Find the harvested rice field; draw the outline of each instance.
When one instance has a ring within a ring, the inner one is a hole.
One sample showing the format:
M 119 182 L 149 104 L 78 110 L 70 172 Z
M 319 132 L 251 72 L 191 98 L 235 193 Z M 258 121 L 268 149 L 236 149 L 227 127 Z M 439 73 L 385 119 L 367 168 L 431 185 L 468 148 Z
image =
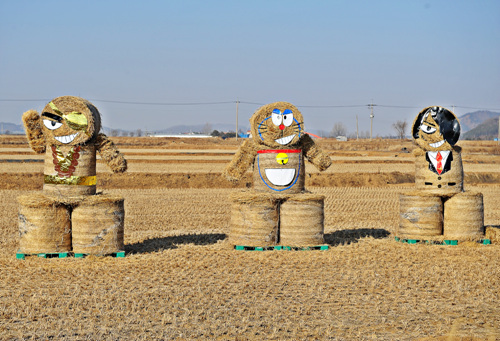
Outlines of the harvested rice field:
M 444 340 L 500 340 L 500 147 L 495 142 L 462 141 L 466 189 L 484 194 L 484 221 L 493 242 L 490 246 L 468 241 L 457 245 L 404 244 L 394 239 L 399 217 L 399 194 L 413 188 L 414 173 L 411 141 L 381 140 L 340 142 L 328 139 L 315 140 L 333 158 L 333 165 L 324 173 L 317 172 L 311 164 L 306 164 L 306 189 L 325 196 L 325 240 L 330 249 L 323 251 L 235 251 L 227 242 L 231 207 L 229 193 L 251 185 L 251 173 L 236 185 L 221 178 L 221 172 L 238 148 L 242 140 L 153 138 L 112 138 L 129 161 L 129 173 L 114 175 L 98 160 L 98 191 L 125 197 L 125 257 L 45 258 L 29 256 L 24 260 L 17 260 L 18 234 L 16 197 L 42 190 L 43 159 L 30 151 L 24 137 L 4 137 L 0 138 L 0 208 L 3 213 L 0 220 L 0 340 Z

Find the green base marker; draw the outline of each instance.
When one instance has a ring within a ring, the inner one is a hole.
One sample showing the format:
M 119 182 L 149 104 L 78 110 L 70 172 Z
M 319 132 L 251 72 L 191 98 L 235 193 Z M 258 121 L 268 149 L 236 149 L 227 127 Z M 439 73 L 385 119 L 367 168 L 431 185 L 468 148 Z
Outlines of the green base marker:
M 272 250 L 279 251 L 304 251 L 319 250 L 323 251 L 329 249 L 329 245 L 310 246 L 306 247 L 301 247 L 283 246 L 279 245 L 266 247 L 246 246 L 240 245 L 236 245 L 234 248 L 239 251 L 268 251 Z

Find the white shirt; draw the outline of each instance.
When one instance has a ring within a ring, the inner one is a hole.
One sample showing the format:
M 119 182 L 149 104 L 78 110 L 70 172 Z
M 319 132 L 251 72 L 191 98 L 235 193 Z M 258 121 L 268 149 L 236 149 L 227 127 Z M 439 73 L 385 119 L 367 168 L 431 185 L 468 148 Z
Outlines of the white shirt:
M 438 161 L 436 159 L 438 151 L 428 151 L 427 154 L 435 169 L 437 169 L 437 163 Z M 442 157 L 441 164 L 443 168 L 446 163 L 448 157 L 450 153 L 449 149 L 448 151 L 439 151 Z

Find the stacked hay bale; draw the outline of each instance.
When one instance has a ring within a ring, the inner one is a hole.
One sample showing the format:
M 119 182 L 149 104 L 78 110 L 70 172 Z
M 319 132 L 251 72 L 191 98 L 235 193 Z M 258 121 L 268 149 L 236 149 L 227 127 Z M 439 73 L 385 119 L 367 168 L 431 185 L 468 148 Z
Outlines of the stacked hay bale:
M 481 193 L 464 192 L 463 181 L 464 177 L 460 147 L 455 145 L 459 138 L 460 132 L 460 126 L 458 120 L 453 113 L 442 107 L 427 107 L 418 114 L 413 123 L 412 134 L 415 142 L 419 148 L 413 152 L 416 158 L 415 167 L 415 173 L 416 191 L 400 194 L 400 220 L 397 236 L 404 239 L 431 240 L 439 241 L 446 240 L 478 240 L 484 236 L 484 218 L 483 198 Z
M 260 246 L 284 245 L 289 246 L 316 246 L 324 243 L 324 196 L 312 194 L 305 190 L 305 157 L 322 172 L 331 165 L 331 160 L 304 131 L 302 114 L 295 106 L 286 102 L 275 102 L 259 108 L 250 119 L 252 137 L 244 142 L 224 172 L 225 177 L 232 181 L 238 181 L 253 164 L 253 189 L 232 193 L 231 198 L 232 202 L 231 225 L 228 241 L 233 245 Z
M 79 97 L 63 96 L 55 99 L 47 104 L 40 115 L 33 109 L 23 114 L 23 121 L 30 146 L 37 154 L 45 153 L 43 193 L 18 197 L 19 209 L 20 253 L 33 254 L 39 253 L 78 252 L 89 254 L 107 254 L 123 251 L 123 220 L 124 214 L 123 199 L 114 196 L 96 195 L 96 152 L 108 164 L 113 172 L 124 172 L 127 167 L 126 160 L 107 137 L 99 132 L 101 128 L 101 118 L 97 109 L 89 102 Z

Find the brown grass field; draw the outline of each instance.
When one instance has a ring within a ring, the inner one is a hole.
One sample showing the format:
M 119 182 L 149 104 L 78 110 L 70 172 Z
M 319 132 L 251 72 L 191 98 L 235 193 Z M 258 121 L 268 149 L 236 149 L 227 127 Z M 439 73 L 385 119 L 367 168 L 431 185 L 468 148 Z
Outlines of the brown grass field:
M 229 194 L 233 191 L 251 185 L 250 173 L 241 183 L 234 185 L 221 178 L 221 172 L 243 140 L 151 138 L 112 138 L 129 161 L 129 173 L 113 176 L 103 163 L 98 163 L 98 190 L 125 196 L 125 241 L 127 254 L 125 258 L 101 257 L 46 259 L 32 256 L 20 261 L 15 258 L 18 241 L 16 196 L 42 190 L 43 159 L 30 151 L 24 137 L 4 137 L 0 139 L 0 208 L 3 213 L 0 220 L 0 340 L 500 340 L 500 147 L 495 142 L 462 141 L 466 189 L 484 193 L 485 224 L 496 237 L 491 246 L 465 242 L 455 246 L 398 244 L 394 239 L 399 214 L 398 194 L 413 187 L 414 173 L 411 141 L 384 140 L 339 142 L 328 139 L 316 140 L 331 156 L 334 162 L 330 169 L 320 174 L 308 163 L 306 187 L 313 192 L 325 195 L 325 238 L 330 247 L 328 251 L 234 251 L 227 242 L 230 212 Z

